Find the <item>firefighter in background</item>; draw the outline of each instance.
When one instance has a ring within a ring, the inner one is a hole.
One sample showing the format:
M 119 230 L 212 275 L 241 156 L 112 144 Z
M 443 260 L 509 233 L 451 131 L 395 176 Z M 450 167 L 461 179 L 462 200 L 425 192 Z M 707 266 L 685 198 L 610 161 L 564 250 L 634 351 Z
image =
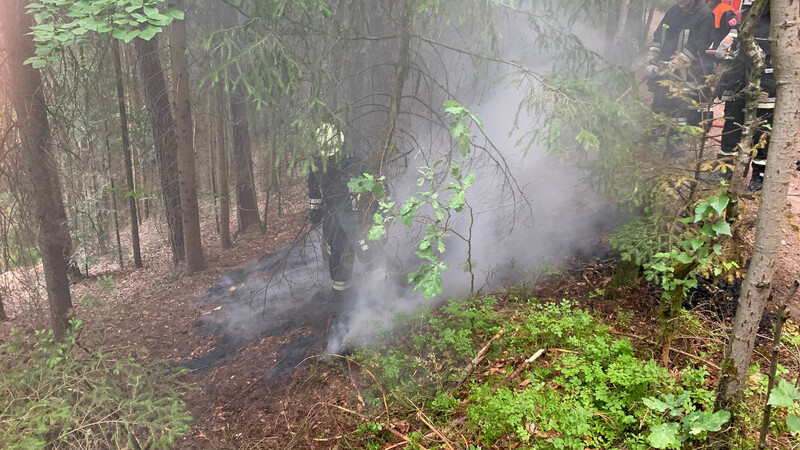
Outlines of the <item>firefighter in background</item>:
M 712 44 L 714 29 L 714 14 L 702 0 L 676 0 L 676 4 L 669 9 L 654 33 L 653 42 L 647 57 L 648 88 L 654 95 L 653 102 L 651 107 L 654 112 L 667 114 L 674 125 L 666 133 L 667 153 L 681 153 L 682 141 L 675 133 L 675 127 L 683 125 L 707 125 L 711 118 L 710 103 L 713 92 L 705 86 L 706 76 L 714 72 L 713 56 L 705 54 Z
M 737 38 L 732 45 L 734 57 L 731 68 L 723 74 L 718 96 L 725 101 L 725 120 L 721 140 L 721 147 L 718 157 L 730 165 L 738 151 L 742 133 L 742 125 L 744 121 L 745 96 L 743 91 L 749 80 L 751 69 L 751 61 L 742 48 Z M 776 86 L 772 65 L 769 40 L 770 18 L 770 9 L 767 5 L 756 27 L 754 35 L 756 42 L 764 52 L 765 60 L 765 69 L 761 79 L 761 96 L 758 104 L 757 117 L 760 124 L 753 137 L 756 152 L 751 163 L 752 174 L 748 187 L 750 191 L 758 191 L 762 189 L 772 118 L 775 104 Z M 742 17 L 746 17 L 749 13 L 752 1 L 743 1 Z
M 333 284 L 334 297 L 345 298 L 351 291 L 351 282 L 355 255 L 359 252 L 359 259 L 365 259 L 370 249 L 365 240 L 358 241 L 358 245 L 354 245 L 358 235 L 357 199 L 347 186 L 350 179 L 363 174 L 363 165 L 347 152 L 344 135 L 333 121 L 326 121 L 315 131 L 315 138 L 319 153 L 314 158 L 315 170 L 309 170 L 308 181 L 308 195 L 311 221 L 315 226 L 322 223 L 322 250 L 323 258 L 327 263 Z
M 714 25 L 713 40 L 709 52 L 714 54 L 719 59 L 724 59 L 728 52 L 727 51 L 731 46 L 733 41 L 737 36 L 737 30 L 741 23 L 740 17 L 730 4 L 730 0 L 726 1 L 718 0 L 706 0 L 707 6 L 711 9 L 714 16 Z

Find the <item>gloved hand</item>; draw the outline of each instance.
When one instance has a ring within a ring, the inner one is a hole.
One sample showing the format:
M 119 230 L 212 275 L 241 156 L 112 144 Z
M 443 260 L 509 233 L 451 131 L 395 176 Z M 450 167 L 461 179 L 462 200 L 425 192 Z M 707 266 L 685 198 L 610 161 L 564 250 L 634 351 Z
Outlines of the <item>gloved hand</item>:
M 730 55 L 731 48 L 736 37 L 735 33 L 731 32 L 722 40 L 719 46 L 716 50 L 714 54 L 717 59 L 729 59 Z
M 370 245 L 367 241 L 362 239 L 357 244 L 357 248 L 356 253 L 359 259 L 362 263 L 369 264 L 373 262 L 375 258 L 375 251 Z
M 648 52 L 646 58 L 647 62 L 650 64 L 657 64 L 657 59 L 660 49 L 657 47 L 651 47 Z
M 654 64 L 648 64 L 645 69 L 646 73 L 646 78 L 649 79 L 655 78 L 659 74 L 660 70 L 658 66 Z
M 661 67 L 665 70 L 671 73 L 675 73 L 679 71 L 682 67 L 682 60 L 679 58 L 675 58 L 667 62 Z

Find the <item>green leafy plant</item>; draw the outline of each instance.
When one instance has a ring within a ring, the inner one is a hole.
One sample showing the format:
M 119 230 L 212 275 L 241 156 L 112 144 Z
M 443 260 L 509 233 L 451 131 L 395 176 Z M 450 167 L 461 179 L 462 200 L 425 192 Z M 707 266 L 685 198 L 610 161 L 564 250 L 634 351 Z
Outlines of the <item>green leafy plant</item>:
M 624 442 L 629 448 L 641 448 L 644 441 L 637 429 L 646 416 L 640 405 L 642 399 L 673 383 L 667 372 L 653 361 L 642 361 L 636 357 L 630 341 L 615 338 L 588 313 L 574 307 L 574 303 L 566 301 L 558 304 L 538 304 L 521 314 L 521 323 L 508 329 L 507 349 L 515 353 L 528 355 L 540 348 L 556 348 L 560 350 L 547 365 L 531 368 L 527 378 L 530 382 L 524 390 L 513 390 L 505 387 L 495 388 L 491 380 L 472 386 L 467 413 L 474 428 L 478 430 L 484 443 L 495 444 L 501 437 L 512 434 L 524 442 L 536 437 L 538 442 L 548 442 L 543 448 L 612 448 Z
M 191 387 L 178 380 L 179 372 L 157 366 L 145 368 L 130 357 L 99 349 L 91 350 L 79 345 L 77 338 L 80 321 L 73 321 L 70 332 L 62 342 L 54 341 L 51 331 L 37 331 L 34 344 L 30 346 L 15 332 L 11 342 L 0 347 L 0 384 L 3 390 L 0 401 L 0 447 L 14 449 L 61 447 L 102 448 L 148 448 L 163 449 L 175 447 L 177 439 L 189 433 L 192 419 L 179 395 Z
M 392 201 L 378 203 L 379 209 L 374 215 L 372 226 L 368 234 L 368 240 L 380 240 L 386 233 L 389 226 L 397 220 L 410 228 L 416 220 L 425 224 L 425 232 L 417 247 L 416 255 L 425 261 L 418 270 L 408 275 L 407 280 L 428 299 L 442 293 L 442 272 L 450 267 L 440 259 L 446 248 L 444 239 L 453 234 L 467 243 L 468 253 L 465 269 L 471 276 L 471 292 L 474 293 L 474 263 L 471 256 L 472 220 L 472 208 L 467 199 L 466 190 L 476 182 L 474 174 L 465 175 L 459 163 L 454 161 L 447 166 L 448 180 L 440 186 L 437 176 L 437 169 L 444 163 L 440 160 L 435 162 L 431 167 L 425 166 L 419 169 L 420 177 L 417 181 L 415 192 L 405 200 L 401 206 Z M 461 155 L 465 158 L 470 152 L 472 135 L 470 131 L 470 122 L 482 127 L 482 122 L 457 102 L 449 101 L 444 103 L 446 112 L 454 118 L 450 128 L 450 135 L 458 144 Z M 376 178 L 368 173 L 350 180 L 348 186 L 355 193 L 369 193 L 380 199 L 384 199 L 386 191 L 383 185 L 384 177 Z M 470 213 L 470 226 L 468 232 L 463 234 L 453 229 L 449 225 L 451 214 L 461 212 L 466 208 Z M 434 214 L 429 218 L 418 213 L 426 207 Z M 443 193 L 451 194 L 447 200 L 440 199 Z
M 174 20 L 184 20 L 184 12 L 179 10 L 167 10 L 162 12 L 159 7 L 165 0 L 39 0 L 28 5 L 28 11 L 34 15 L 37 25 L 32 28 L 37 55 L 25 61 L 36 69 L 44 67 L 47 63 L 58 59 L 58 54 L 62 52 L 62 46 L 75 42 L 88 44 L 89 40 L 84 36 L 91 31 L 100 34 L 112 33 L 113 38 L 129 42 L 135 38 L 150 40 L 166 26 Z
M 415 346 L 420 349 L 433 347 L 441 352 L 453 351 L 458 355 L 464 357 L 472 355 L 476 352 L 476 339 L 478 335 L 491 336 L 498 332 L 500 328 L 500 322 L 496 313 L 493 308 L 496 302 L 491 296 L 472 300 L 450 299 L 447 304 L 442 307 L 438 314 L 433 315 L 428 321 L 429 333 L 415 336 Z
M 800 390 L 793 384 L 783 378 L 779 378 L 777 384 L 771 392 L 768 400 L 768 404 L 776 407 L 783 408 L 786 412 L 785 426 L 788 431 L 792 433 L 800 433 Z
M 648 442 L 655 448 L 663 449 L 668 448 L 680 448 L 683 443 L 690 440 L 702 440 L 706 438 L 709 432 L 721 431 L 723 425 L 728 422 L 731 416 L 729 412 L 724 410 L 713 412 L 708 412 L 697 410 L 691 398 L 691 392 L 685 392 L 679 395 L 669 394 L 662 394 L 660 398 L 650 397 L 644 399 L 643 403 L 650 409 L 666 416 L 670 421 L 651 427 Z
M 116 297 L 120 295 L 120 291 L 116 287 L 115 282 L 112 276 L 106 275 L 102 275 L 97 279 L 96 284 L 102 293 L 111 297 Z

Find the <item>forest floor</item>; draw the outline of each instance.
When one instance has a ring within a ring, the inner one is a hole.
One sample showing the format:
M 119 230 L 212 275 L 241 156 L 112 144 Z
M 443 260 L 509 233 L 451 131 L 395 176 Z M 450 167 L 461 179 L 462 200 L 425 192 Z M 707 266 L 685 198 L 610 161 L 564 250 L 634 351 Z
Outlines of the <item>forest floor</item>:
M 184 374 L 184 380 L 197 386 L 184 397 L 195 420 L 192 434 L 179 443 L 179 448 L 335 448 L 343 436 L 353 433 L 369 416 L 361 391 L 371 383 L 354 362 L 344 358 L 318 358 L 289 374 L 268 380 L 264 377 L 280 362 L 279 349 L 287 342 L 310 336 L 314 331 L 308 327 L 298 327 L 280 335 L 258 338 L 238 349 L 225 364 L 201 372 Z M 267 234 L 253 232 L 239 236 L 233 249 L 221 250 L 213 221 L 205 222 L 202 228 L 208 269 L 193 276 L 183 276 L 172 267 L 169 248 L 152 220 L 145 222 L 142 232 L 144 268 L 136 270 L 128 265 L 123 268 L 112 262 L 92 267 L 91 276 L 73 287 L 73 298 L 76 305 L 85 293 L 106 299 L 105 306 L 77 305 L 77 314 L 84 322 L 83 344 L 95 347 L 102 346 L 131 354 L 141 361 L 169 360 L 180 364 L 208 354 L 218 342 L 218 336 L 204 336 L 196 324 L 224 306 L 219 301 L 198 302 L 217 279 L 293 242 L 306 220 L 305 205 L 284 202 L 282 216 L 271 215 Z M 619 311 L 633 311 L 632 324 L 637 336 L 651 340 L 659 294 L 647 284 L 623 291 L 612 301 L 593 296 L 612 277 L 611 268 L 596 260 L 582 261 L 567 259 L 556 269 L 561 273 L 543 279 L 531 292 L 543 300 L 575 299 L 581 307 L 592 310 L 600 320 L 614 324 Z M 783 226 L 784 238 L 773 298 L 783 295 L 791 281 L 800 275 L 800 177 L 794 174 L 790 194 L 791 210 Z M 36 322 L 12 306 L 12 321 L 0 324 L 0 342 L 7 340 L 11 326 L 31 334 Z M 112 276 L 119 295 L 106 295 L 99 290 L 96 281 L 99 276 Z M 700 354 L 703 343 L 688 341 L 677 344 L 688 353 Z M 745 226 L 754 227 L 753 200 L 746 200 Z M 796 323 L 800 315 L 800 301 L 792 302 L 792 316 Z M 400 436 L 408 423 L 397 424 Z M 747 235 L 748 245 L 753 239 L 753 232 Z M 387 443 L 385 448 L 396 448 L 395 444 Z M 686 357 L 677 355 L 674 362 Z

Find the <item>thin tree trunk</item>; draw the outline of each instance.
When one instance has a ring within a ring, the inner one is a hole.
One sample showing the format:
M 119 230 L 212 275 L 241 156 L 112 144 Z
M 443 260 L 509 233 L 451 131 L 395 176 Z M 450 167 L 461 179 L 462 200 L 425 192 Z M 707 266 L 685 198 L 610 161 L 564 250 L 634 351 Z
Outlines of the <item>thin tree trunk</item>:
M 135 190 L 134 176 L 127 117 L 127 111 L 125 103 L 125 94 L 121 66 L 119 44 L 118 40 L 113 39 L 112 48 L 113 52 L 112 56 L 113 60 L 116 79 L 117 96 L 119 109 L 124 163 L 125 167 L 128 195 L 127 195 L 129 206 L 132 249 L 135 268 L 142 268 L 143 265 L 141 256 L 136 198 L 133 194 Z
M 123 47 L 121 50 L 121 56 L 127 55 L 128 66 L 125 66 L 125 75 L 129 77 L 132 88 L 128 92 L 135 109 L 141 107 L 144 103 L 143 97 L 144 88 L 137 69 L 138 61 L 136 52 L 126 51 Z M 133 161 L 133 174 L 135 191 L 143 191 L 148 189 L 148 181 L 147 152 L 136 146 L 132 145 L 131 149 Z M 146 220 L 150 218 L 150 199 L 149 195 L 142 195 L 137 202 L 137 207 L 138 219 L 140 226 Z M 131 67 L 135 70 L 127 70 L 127 67 Z M 121 59 L 121 61 L 126 61 L 126 59 Z
M 771 349 L 768 387 L 765 396 L 768 400 L 776 383 L 778 360 L 781 342 L 782 331 L 786 321 L 788 319 L 787 308 L 789 303 L 795 295 L 800 285 L 800 278 L 794 280 L 788 292 L 779 304 L 777 316 L 774 328 L 772 347 Z M 764 407 L 759 439 L 759 448 L 767 448 L 766 441 L 769 430 L 769 426 L 772 407 L 767 401 Z
M 399 114 L 402 101 L 403 91 L 411 69 L 411 53 L 410 44 L 414 22 L 415 9 L 406 0 L 402 22 L 402 31 L 398 59 L 397 75 L 394 83 L 391 106 L 383 134 L 382 145 L 369 155 L 368 170 L 373 174 L 380 174 L 393 142 L 397 126 L 397 118 Z
M 641 32 L 641 35 L 639 39 L 639 48 L 645 48 L 652 24 L 656 7 L 654 0 L 649 0 L 645 9 L 646 10 L 646 14 Z
M 251 142 L 249 131 L 249 122 L 243 89 L 240 84 L 233 89 L 229 95 L 231 114 L 233 126 L 233 144 L 234 174 L 238 209 L 237 213 L 239 230 L 240 234 L 254 227 L 260 226 L 259 212 L 256 200 Z M 232 73 L 231 77 L 235 79 L 237 75 L 235 67 L 231 69 Z
M 11 97 L 17 116 L 17 121 L 28 178 L 35 181 L 32 185 L 35 215 L 53 332 L 56 339 L 62 339 L 66 333 L 72 310 L 68 273 L 68 261 L 70 253 L 70 241 L 63 201 L 61 197 L 56 162 L 50 150 L 50 132 L 40 72 L 23 62 L 33 56 L 35 48 L 30 31 L 32 16 L 25 13 L 25 7 L 28 2 L 24 0 L 5 0 L 6 10 L 0 13 L 0 29 L 4 33 L 11 81 Z
M 145 96 L 145 101 L 152 128 L 163 197 L 171 247 L 173 263 L 177 265 L 185 257 L 181 204 L 177 158 L 178 146 L 176 132 L 176 126 L 168 97 L 166 84 L 158 51 L 158 37 L 154 36 L 149 42 L 137 37 L 134 41 L 138 56 L 140 70 Z
M 754 33 L 765 7 L 768 7 L 766 0 L 757 0 L 753 4 L 745 21 L 740 28 L 739 33 L 742 49 L 752 62 L 748 84 L 744 90 L 746 100 L 744 111 L 744 121 L 739 145 L 739 149 L 749 149 L 745 151 L 739 151 L 734 161 L 733 174 L 728 189 L 729 204 L 726 210 L 726 220 L 732 222 L 738 215 L 739 200 L 744 186 L 744 178 L 750 158 L 750 150 L 753 146 L 753 139 L 756 131 L 761 125 L 757 116 L 757 109 L 761 92 L 761 80 L 765 67 L 765 55 L 760 46 L 756 43 Z
M 208 142 L 210 174 L 210 178 L 214 210 L 215 224 L 215 229 L 218 235 L 220 232 L 220 218 L 218 192 L 216 176 L 216 128 L 215 100 L 213 89 L 206 97 L 208 101 L 207 108 L 207 120 Z
M 616 33 L 615 34 L 615 41 L 622 35 L 624 31 L 627 24 L 628 14 L 629 14 L 630 0 L 622 0 L 620 5 L 619 14 Z
M 0 322 L 7 321 L 8 317 L 5 311 L 2 297 L 0 294 Z
M 205 263 L 203 255 L 196 184 L 196 176 L 189 76 L 186 58 L 187 43 L 185 21 L 177 20 L 172 23 L 170 47 L 170 58 L 172 64 L 178 147 L 178 165 L 184 244 L 187 271 L 189 275 L 205 269 Z M 185 10 L 182 0 L 176 0 L 175 7 L 180 10 Z
M 222 248 L 227 249 L 232 248 L 232 244 L 230 234 L 230 200 L 228 176 L 228 156 L 226 151 L 225 126 L 225 94 L 221 85 L 216 92 L 217 107 L 216 116 L 216 131 L 217 135 L 215 151 L 216 153 L 216 176 L 219 198 L 220 230 L 220 237 Z
M 113 212 L 114 228 L 116 240 L 117 248 L 118 260 L 120 268 L 124 268 L 124 262 L 119 227 L 119 222 L 115 190 L 115 184 L 112 170 L 110 148 L 108 148 L 108 171 L 109 181 L 111 188 L 109 195 L 111 199 L 111 205 Z
M 721 373 L 716 405 L 718 409 L 728 409 L 742 393 L 747 381 L 747 373 L 754 346 L 759 322 L 769 295 L 778 260 L 783 219 L 791 175 L 798 150 L 798 132 L 797 125 L 800 121 L 800 57 L 800 35 L 797 30 L 800 25 L 800 13 L 794 0 L 771 0 L 771 28 L 770 37 L 772 61 L 777 88 L 773 123 L 763 188 L 757 219 L 754 249 L 740 296 L 739 304 Z

